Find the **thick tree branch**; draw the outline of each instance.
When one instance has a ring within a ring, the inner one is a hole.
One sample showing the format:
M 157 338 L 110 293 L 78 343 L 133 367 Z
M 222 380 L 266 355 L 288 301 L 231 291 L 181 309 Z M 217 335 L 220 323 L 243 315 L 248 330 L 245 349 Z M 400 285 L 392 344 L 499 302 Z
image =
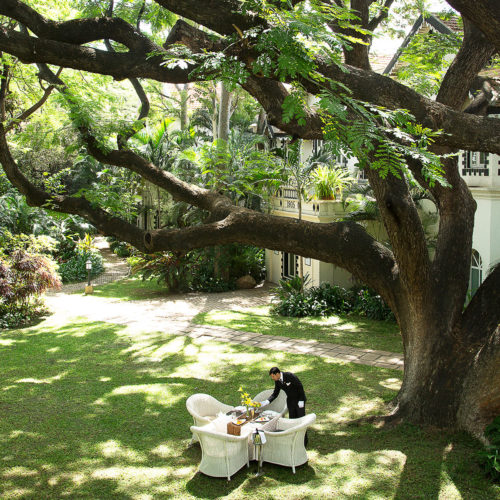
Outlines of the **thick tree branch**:
M 19 58 L 22 62 L 31 63 L 44 63 L 111 76 L 117 80 L 121 80 L 132 77 L 141 78 L 139 77 L 149 78 L 159 81 L 175 83 L 185 83 L 194 79 L 188 77 L 191 69 L 170 69 L 162 64 L 162 57 L 148 57 L 149 53 L 141 52 L 111 53 L 101 50 L 69 43 L 26 36 L 16 31 L 10 31 L 0 28 L 0 49 Z M 160 47 L 160 52 L 165 50 Z
M 336 81 L 343 83 L 351 89 L 353 97 L 393 109 L 400 108 L 407 109 L 416 116 L 417 121 L 433 129 L 443 129 L 445 133 L 436 142 L 450 147 L 489 152 L 500 153 L 500 119 L 481 118 L 458 112 L 421 96 L 412 90 L 382 75 L 350 66 L 346 66 L 347 72 L 331 66 L 320 64 L 319 68 L 322 73 Z M 16 32 L 0 30 L 0 49 L 15 55 L 25 62 L 41 62 L 113 76 L 116 80 L 134 77 L 143 77 L 171 83 L 186 83 L 193 80 L 189 75 L 191 69 L 182 70 L 178 68 L 170 69 L 161 64 L 161 58 L 148 58 L 143 54 L 134 52 L 113 54 L 95 49 L 50 40 L 28 37 Z M 320 138 L 322 134 L 321 128 L 310 129 L 305 138 Z M 319 87 L 308 81 L 303 83 L 312 94 L 318 93 Z M 295 124 L 283 125 L 283 129 L 297 128 Z M 251 85 L 256 88 L 255 82 Z
M 104 17 L 91 19 L 76 19 L 62 22 L 58 22 L 46 19 L 33 9 L 25 4 L 17 0 L 1 0 L 0 5 L 0 15 L 4 15 L 17 21 L 28 28 L 40 38 L 72 44 L 79 45 L 108 38 L 124 45 L 132 51 L 146 53 L 162 49 L 148 38 L 140 33 L 124 20 L 117 18 Z
M 199 0 L 154 0 L 160 5 L 170 11 L 183 17 L 187 18 L 216 32 L 225 35 L 236 33 L 235 27 L 242 31 L 259 26 L 265 26 L 268 24 L 264 20 L 256 15 L 249 14 L 245 15 L 241 13 L 241 3 L 235 0 L 204 0 L 202 7 Z
M 446 0 L 448 4 L 461 13 L 465 17 L 474 23 L 476 27 L 481 30 L 495 47 L 497 52 L 500 53 L 500 3 L 496 0 Z
M 150 232 L 147 241 L 148 251 L 179 250 L 235 242 L 251 244 L 266 248 L 292 252 L 299 255 L 333 263 L 351 272 L 366 283 L 380 291 L 389 304 L 394 305 L 398 303 L 400 294 L 398 269 L 389 250 L 374 239 L 358 224 L 351 222 L 343 222 L 328 224 L 322 224 L 264 214 L 239 207 L 232 206 L 227 217 L 222 220 L 199 227 L 180 229 L 163 229 Z
M 48 207 L 56 211 L 71 214 L 76 214 L 84 217 L 106 234 L 114 235 L 119 238 L 130 243 L 139 249 L 144 250 L 144 231 L 122 219 L 112 215 L 88 202 L 85 198 L 59 195 L 51 195 L 32 184 L 21 172 L 11 155 L 8 146 L 4 129 L 0 123 L 0 162 L 10 182 L 25 196 L 27 201 L 31 206 Z
M 374 192 L 380 212 L 392 246 L 395 258 L 399 265 L 401 280 L 406 291 L 415 303 L 419 300 L 423 307 L 426 297 L 417 297 L 418 293 L 427 289 L 430 272 L 430 262 L 423 227 L 409 189 L 408 181 L 403 177 L 399 179 L 391 175 L 383 180 L 377 172 L 367 168 L 366 172 Z
M 370 102 L 392 109 L 396 108 L 409 110 L 415 117 L 418 123 L 435 130 L 443 129 L 444 134 L 436 139 L 436 144 L 458 149 L 464 149 L 500 153 L 500 120 L 493 118 L 484 118 L 470 115 L 456 111 L 442 104 L 423 97 L 411 89 L 389 78 L 379 74 L 346 65 L 347 73 L 332 66 L 320 65 L 320 72 L 333 80 L 343 83 L 351 90 L 353 97 L 363 101 Z M 315 94 L 319 91 L 316 84 L 304 80 L 303 85 L 310 93 Z
M 374 31 L 380 24 L 383 21 L 388 17 L 390 7 L 391 7 L 395 0 L 385 0 L 384 5 L 380 9 L 378 15 L 372 18 L 369 22 L 367 27 L 370 31 Z
M 461 46 L 455 58 L 446 73 L 436 98 L 437 102 L 444 104 L 454 109 L 458 110 L 462 109 L 474 80 L 479 72 L 483 69 L 495 51 L 494 45 L 486 39 L 482 32 L 466 19 L 464 19 L 464 38 Z

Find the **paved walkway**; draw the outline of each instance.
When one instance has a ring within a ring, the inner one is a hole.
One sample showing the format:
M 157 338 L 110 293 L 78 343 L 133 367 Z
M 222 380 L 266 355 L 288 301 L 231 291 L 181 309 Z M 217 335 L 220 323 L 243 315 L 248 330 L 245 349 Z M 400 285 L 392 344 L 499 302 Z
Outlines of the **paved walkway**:
M 318 356 L 385 368 L 403 369 L 403 358 L 401 354 L 367 349 L 363 349 L 312 340 L 305 340 L 240 331 L 218 326 L 198 325 L 191 322 L 196 314 L 213 310 L 224 310 L 241 309 L 269 304 L 271 299 L 270 285 L 266 284 L 251 290 L 242 290 L 214 294 L 202 293 L 181 294 L 149 300 L 126 301 L 67 293 L 73 290 L 67 286 L 57 292 L 52 292 L 47 298 L 47 304 L 55 313 L 51 319 L 58 322 L 78 316 L 82 316 L 94 321 L 108 322 L 123 325 L 141 331 L 160 331 L 197 338 L 242 344 L 264 349 Z M 102 252 L 108 269 L 114 268 L 124 276 L 129 272 L 116 256 L 102 248 Z

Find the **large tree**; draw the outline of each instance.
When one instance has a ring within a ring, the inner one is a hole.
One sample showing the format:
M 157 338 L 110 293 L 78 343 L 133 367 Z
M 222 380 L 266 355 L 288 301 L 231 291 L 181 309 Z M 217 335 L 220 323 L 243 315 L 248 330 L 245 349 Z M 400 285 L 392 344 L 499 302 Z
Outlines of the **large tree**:
M 118 134 L 117 148 L 104 147 L 87 121 L 76 123 L 89 153 L 101 162 L 131 170 L 170 193 L 174 198 L 204 209 L 210 214 L 203 225 L 180 229 L 142 230 L 84 198 L 46 192 L 25 176 L 10 154 L 4 102 L 8 94 L 9 68 L 6 58 L 0 94 L 3 124 L 0 128 L 0 160 L 7 176 L 32 205 L 50 204 L 55 210 L 82 215 L 106 234 L 112 234 L 146 252 L 185 250 L 237 241 L 310 257 L 338 265 L 378 291 L 392 308 L 401 329 L 405 360 L 404 380 L 391 416 L 425 424 L 466 429 L 478 435 L 500 410 L 500 265 L 491 272 L 465 309 L 476 203 L 459 173 L 454 156 L 442 156 L 442 180 L 432 174 L 433 155 L 451 153 L 462 149 L 500 154 L 500 120 L 461 111 L 479 71 L 499 48 L 500 9 L 495 0 L 477 0 L 472 11 L 468 2 L 449 0 L 450 4 L 463 13 L 464 40 L 443 80 L 436 100 L 428 99 L 408 87 L 370 70 L 368 54 L 372 32 L 386 19 L 393 0 L 311 1 L 306 9 L 300 0 L 279 1 L 199 0 L 157 0 L 145 3 L 181 16 L 163 43 L 158 43 L 158 36 L 146 35 L 116 14 L 56 21 L 40 14 L 43 2 L 11 0 L 1 0 L 0 11 L 4 21 L 0 30 L 0 50 L 26 64 L 38 64 L 40 75 L 76 106 L 62 75 L 55 75 L 52 67 L 67 68 L 124 79 L 146 79 L 181 84 L 206 78 L 233 80 L 258 100 L 271 122 L 294 137 L 309 138 L 338 137 L 360 157 L 372 187 L 392 248 L 380 244 L 355 222 L 319 224 L 264 214 L 233 205 L 223 194 L 186 183 L 148 161 L 127 145 L 128 133 Z M 440 217 L 435 254 L 429 254 L 422 224 L 410 191 L 410 177 L 433 195 Z M 435 136 L 431 151 L 424 139 L 426 129 L 443 132 Z M 317 107 L 305 107 L 305 93 L 318 96 Z M 404 108 L 413 115 L 404 119 L 395 110 Z M 100 41 L 109 39 L 117 50 L 108 50 Z

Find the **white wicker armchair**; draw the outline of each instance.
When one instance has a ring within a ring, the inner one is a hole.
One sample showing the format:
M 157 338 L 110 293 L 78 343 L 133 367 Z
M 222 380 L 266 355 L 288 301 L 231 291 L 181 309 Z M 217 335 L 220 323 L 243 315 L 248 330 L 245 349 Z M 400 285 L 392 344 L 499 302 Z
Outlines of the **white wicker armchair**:
M 313 424 L 317 416 L 313 413 L 302 417 L 294 419 L 282 418 L 278 421 L 277 428 L 278 432 L 265 431 L 267 441 L 263 447 L 262 454 L 262 458 L 263 462 L 267 462 L 290 467 L 295 474 L 295 467 L 306 463 L 308 459 L 304 444 L 304 439 L 305 433 L 308 427 Z
M 222 403 L 215 398 L 207 394 L 198 393 L 190 396 L 186 401 L 186 407 L 189 413 L 192 415 L 195 426 L 203 426 L 209 423 L 215 419 L 218 413 L 222 412 L 226 413 L 234 408 L 232 406 Z M 191 442 L 197 441 L 196 440 L 194 433 Z
M 286 413 L 287 409 L 286 400 L 286 395 L 284 391 L 280 391 L 279 396 L 268 405 L 262 408 L 264 410 L 270 410 L 275 411 L 282 416 Z M 273 389 L 263 391 L 256 395 L 253 399 L 255 401 L 260 402 L 264 401 L 270 397 L 273 392 Z
M 202 459 L 198 470 L 207 475 L 213 477 L 227 477 L 229 482 L 231 476 L 245 465 L 249 466 L 248 443 L 248 436 L 235 436 L 211 430 L 208 430 L 204 427 L 191 426 L 192 433 L 197 437 L 200 442 L 202 453 Z

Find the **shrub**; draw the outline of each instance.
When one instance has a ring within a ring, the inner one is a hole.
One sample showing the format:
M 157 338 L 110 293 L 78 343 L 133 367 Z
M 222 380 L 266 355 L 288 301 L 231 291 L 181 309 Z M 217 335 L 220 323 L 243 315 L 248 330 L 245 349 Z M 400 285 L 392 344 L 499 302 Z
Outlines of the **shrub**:
M 251 275 L 257 282 L 261 282 L 265 277 L 266 273 L 264 259 L 265 254 L 264 250 L 250 245 L 233 244 L 225 247 L 226 251 L 225 260 L 229 268 L 229 277 L 232 278 L 237 279 L 245 275 Z
M 132 255 L 132 248 L 129 244 L 122 242 L 118 242 L 120 243 L 114 247 L 113 252 L 119 257 L 124 258 L 128 257 Z
M 189 291 L 218 292 L 230 291 L 236 289 L 236 279 L 244 275 L 250 274 L 257 281 L 261 281 L 265 275 L 263 250 L 251 246 L 235 244 L 191 251 L 185 254 L 159 253 L 151 255 L 145 254 L 137 254 L 127 260 L 132 266 L 132 272 L 139 275 L 144 279 L 155 279 L 159 283 L 165 283 L 169 290 L 182 292 Z M 216 276 L 214 265 L 216 258 L 224 276 Z
M 368 288 L 361 288 L 357 290 L 353 290 L 354 299 L 353 302 L 353 311 L 374 320 L 390 320 L 394 322 L 395 318 L 389 307 L 385 303 L 381 297 L 372 290 Z
M 288 280 L 284 279 L 280 280 L 278 287 L 273 290 L 275 299 L 271 312 L 284 316 L 296 317 L 315 316 L 324 316 L 334 314 L 348 314 L 352 312 L 378 320 L 394 320 L 394 315 L 378 294 L 365 287 L 354 290 L 347 290 L 338 286 L 324 283 L 317 287 L 306 288 L 302 291 L 302 280 L 299 276 Z M 308 278 L 307 274 L 304 278 L 304 288 L 307 284 Z
M 89 257 L 92 263 L 91 277 L 94 277 L 103 272 L 104 268 L 102 256 L 96 251 L 87 252 L 87 251 L 77 250 L 67 261 L 60 264 L 59 271 L 63 283 L 74 282 L 81 282 L 87 280 L 88 272 L 86 268 L 86 262 Z
M 487 476 L 495 481 L 500 482 L 500 416 L 497 416 L 490 425 L 487 426 L 485 430 L 485 435 L 489 442 L 485 449 L 479 453 L 480 457 L 480 461 Z
M 32 320 L 37 316 L 44 313 L 45 309 L 39 296 L 50 288 L 59 287 L 61 283 L 57 275 L 55 263 L 48 257 L 40 254 L 31 253 L 19 248 L 10 254 L 0 258 L 0 327 L 5 328 L 19 326 Z
M 159 284 L 164 283 L 170 291 L 186 291 L 190 289 L 193 278 L 193 270 L 196 266 L 196 262 L 191 252 L 187 254 L 165 252 L 167 253 L 142 254 L 135 264 L 132 268 L 132 273 L 142 277 L 143 280 L 150 279 L 156 279 Z

